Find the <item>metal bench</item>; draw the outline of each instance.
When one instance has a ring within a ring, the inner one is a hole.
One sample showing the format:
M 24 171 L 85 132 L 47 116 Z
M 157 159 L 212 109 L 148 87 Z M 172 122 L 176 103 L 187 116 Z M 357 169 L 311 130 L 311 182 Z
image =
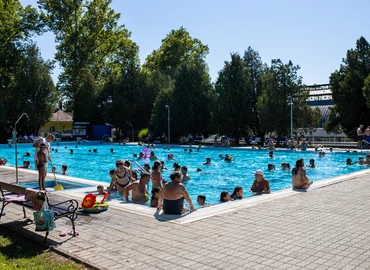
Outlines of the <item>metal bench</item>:
M 16 204 L 22 206 L 23 210 L 24 218 L 26 218 L 26 213 L 25 208 L 32 209 L 30 210 L 36 211 L 33 206 L 31 199 L 26 199 L 26 197 L 22 200 L 7 200 L 5 196 L 14 195 L 14 197 L 21 195 L 26 196 L 26 192 L 34 192 L 34 194 L 37 194 L 38 190 L 27 189 L 23 187 L 13 184 L 6 183 L 0 181 L 0 190 L 2 197 L 2 206 L 0 214 L 0 220 L 5 207 L 10 203 Z M 50 201 L 49 196 L 45 196 L 45 200 L 47 201 L 49 208 L 53 210 L 54 214 L 54 220 L 65 217 L 71 221 L 72 225 L 73 236 L 76 236 L 75 224 L 74 222 L 79 214 L 77 213 L 78 207 L 78 202 L 73 199 L 52 203 Z M 49 231 L 46 231 L 44 242 L 46 241 L 49 233 Z

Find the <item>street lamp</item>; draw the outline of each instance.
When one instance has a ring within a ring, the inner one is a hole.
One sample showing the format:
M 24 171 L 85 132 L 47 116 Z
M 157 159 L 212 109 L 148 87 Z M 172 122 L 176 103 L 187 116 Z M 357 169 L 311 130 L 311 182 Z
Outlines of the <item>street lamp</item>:
M 168 105 L 164 106 L 167 108 L 168 112 L 168 142 L 170 145 L 170 106 Z
M 28 113 L 23 113 L 18 119 L 15 124 L 14 127 L 15 144 L 15 151 L 16 167 L 16 183 L 17 185 L 19 181 L 18 180 L 18 160 L 17 143 L 17 137 L 16 126 L 17 124 L 24 115 L 28 118 L 28 121 L 30 121 L 30 119 L 27 114 Z
M 133 126 L 130 121 L 129 124 L 132 128 L 132 142 L 134 142 L 134 131 Z
M 292 100 L 292 96 L 288 96 L 288 99 L 290 99 L 290 117 L 291 115 L 290 120 L 290 125 L 291 133 L 290 138 L 293 138 L 293 114 L 292 107 L 293 103 Z

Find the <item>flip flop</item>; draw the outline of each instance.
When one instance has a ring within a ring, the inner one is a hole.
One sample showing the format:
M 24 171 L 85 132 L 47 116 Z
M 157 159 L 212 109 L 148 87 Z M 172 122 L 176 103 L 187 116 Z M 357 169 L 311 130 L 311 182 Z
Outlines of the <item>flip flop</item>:
M 70 235 L 74 235 L 73 230 L 72 230 L 67 233 Z M 78 231 L 75 231 L 75 234 L 76 236 L 80 234 L 79 233 Z
M 61 233 L 58 235 L 62 236 L 66 236 L 67 235 L 67 231 L 63 230 L 59 232 Z

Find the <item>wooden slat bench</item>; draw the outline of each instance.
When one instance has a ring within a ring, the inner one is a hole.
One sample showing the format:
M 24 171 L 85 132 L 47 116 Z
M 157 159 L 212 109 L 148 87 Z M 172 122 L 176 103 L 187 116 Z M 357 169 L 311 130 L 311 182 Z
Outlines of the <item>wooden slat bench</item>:
M 0 189 L 2 197 L 2 206 L 0 214 L 0 220 L 5 207 L 10 203 L 16 204 L 22 206 L 23 210 L 24 218 L 26 218 L 25 208 L 32 209 L 30 210 L 36 211 L 33 207 L 31 199 L 26 199 L 26 193 L 33 193 L 35 194 L 39 191 L 30 189 L 13 184 L 6 183 L 0 181 Z M 78 207 L 78 202 L 73 199 L 55 203 L 50 203 L 49 196 L 45 198 L 48 204 L 49 208 L 53 210 L 54 214 L 54 220 L 65 217 L 71 221 L 72 225 L 73 236 L 76 236 L 75 224 L 74 222 L 79 214 L 77 213 Z M 13 195 L 15 199 L 19 195 L 25 195 L 24 199 L 16 200 L 7 200 L 5 196 L 11 196 Z M 46 231 L 46 235 L 43 242 L 45 242 L 50 232 Z

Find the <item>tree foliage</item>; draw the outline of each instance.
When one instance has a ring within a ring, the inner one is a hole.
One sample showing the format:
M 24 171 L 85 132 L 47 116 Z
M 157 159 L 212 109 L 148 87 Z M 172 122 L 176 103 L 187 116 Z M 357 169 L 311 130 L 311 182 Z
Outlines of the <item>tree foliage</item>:
M 80 85 L 79 82 L 83 81 L 85 74 L 91 74 L 100 91 L 111 75 L 120 76 L 121 65 L 127 60 L 138 62 L 137 51 L 139 47 L 129 39 L 131 33 L 122 25 L 118 25 L 120 14 L 115 12 L 110 6 L 112 0 L 62 0 L 58 1 L 50 0 L 38 0 L 39 4 L 42 9 L 44 21 L 55 34 L 57 45 L 56 59 L 62 67 L 62 72 L 59 77 L 58 87 L 70 102 L 77 101 L 75 95 Z M 131 57 L 133 53 L 136 57 Z
M 188 63 L 194 61 L 198 61 L 199 58 L 204 60 L 209 51 L 208 46 L 203 44 L 199 39 L 191 37 L 189 32 L 182 26 L 179 30 L 172 30 L 162 41 L 161 47 L 159 49 L 155 50 L 146 58 L 146 62 L 143 66 L 150 72 L 159 71 L 173 78 L 175 74 L 178 67 L 183 63 Z
M 238 53 L 231 54 L 231 62 L 226 62 L 223 68 L 220 72 L 215 87 L 217 98 L 215 114 L 215 121 L 219 133 L 237 137 L 241 136 L 247 133 L 247 127 L 248 123 L 247 119 L 247 115 L 249 111 L 250 93 L 248 89 L 251 85 L 247 67 L 242 57 Z
M 271 67 L 268 68 L 267 73 L 262 76 L 262 80 L 263 86 L 262 93 L 258 100 L 257 106 L 259 114 L 261 127 L 267 132 L 276 132 L 280 136 L 288 135 L 290 132 L 290 106 L 289 97 L 292 97 L 293 103 L 293 127 L 310 127 L 318 123 L 320 119 L 317 110 L 313 110 L 307 105 L 308 91 L 304 90 L 301 77 L 297 73 L 300 68 L 299 66 L 294 66 L 290 60 L 286 65 L 280 59 L 272 60 Z
M 31 119 L 28 124 L 30 131 L 37 133 L 38 129 L 47 121 L 49 120 L 55 107 L 56 99 L 57 95 L 55 89 L 50 73 L 51 73 L 51 66 L 41 58 L 38 48 L 34 45 L 28 47 L 26 52 L 17 69 L 14 74 L 14 79 L 9 86 L 9 90 L 10 95 L 7 97 L 12 104 L 12 106 L 7 106 L 7 115 L 12 116 L 13 121 L 15 120 L 24 112 L 28 113 Z
M 331 74 L 330 79 L 330 83 L 332 87 L 332 97 L 335 105 L 332 108 L 328 123 L 325 127 L 329 131 L 333 131 L 340 127 L 348 137 L 355 138 L 356 136 L 356 130 L 359 125 L 363 124 L 366 126 L 370 125 L 370 112 L 369 103 L 370 97 L 368 87 L 369 83 L 367 79 L 370 73 L 370 46 L 367 40 L 363 37 L 362 37 L 356 41 L 356 48 L 348 50 L 346 56 L 343 60 L 340 68 Z

